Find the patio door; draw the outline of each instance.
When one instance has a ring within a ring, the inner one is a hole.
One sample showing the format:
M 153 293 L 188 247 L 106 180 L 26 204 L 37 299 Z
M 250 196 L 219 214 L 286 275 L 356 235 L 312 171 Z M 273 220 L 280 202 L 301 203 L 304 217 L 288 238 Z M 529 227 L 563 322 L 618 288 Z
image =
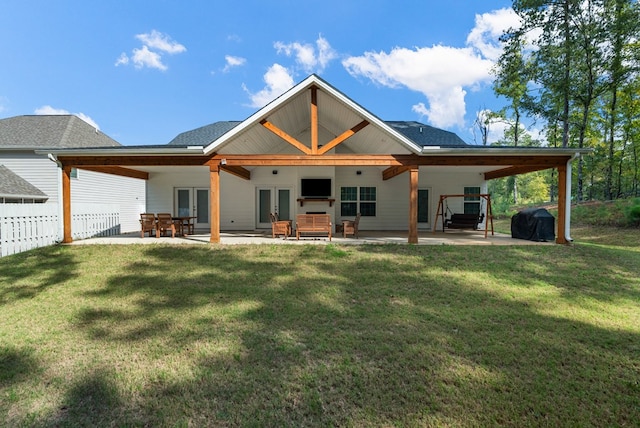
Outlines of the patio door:
M 430 221 L 429 216 L 429 189 L 423 189 L 418 189 L 418 202 L 417 200 L 418 208 L 418 228 L 430 228 L 429 225 Z
M 256 228 L 271 228 L 269 213 L 277 213 L 280 220 L 292 220 L 293 213 L 292 210 L 293 204 L 292 200 L 294 191 L 290 188 L 274 187 L 259 187 L 256 195 L 257 199 L 256 204 L 257 209 L 256 216 Z
M 210 217 L 209 188 L 176 188 L 174 198 L 174 211 L 177 216 L 190 216 L 195 217 L 194 224 L 196 229 L 210 229 Z

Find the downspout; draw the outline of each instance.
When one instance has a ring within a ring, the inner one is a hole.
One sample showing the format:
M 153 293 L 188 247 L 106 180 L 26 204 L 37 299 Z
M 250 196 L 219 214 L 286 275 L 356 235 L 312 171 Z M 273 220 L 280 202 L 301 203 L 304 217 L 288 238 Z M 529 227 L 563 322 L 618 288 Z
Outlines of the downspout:
M 64 234 L 63 210 L 62 191 L 62 164 L 53 154 L 49 153 L 46 157 L 53 162 L 57 164 L 57 190 L 58 220 L 58 241 L 62 241 Z
M 572 162 L 581 155 L 579 153 L 575 153 L 567 162 L 566 176 L 567 176 L 566 180 L 565 203 L 565 226 L 564 235 L 567 242 L 572 242 L 573 240 L 570 235 L 571 215 L 571 200 L 572 178 Z

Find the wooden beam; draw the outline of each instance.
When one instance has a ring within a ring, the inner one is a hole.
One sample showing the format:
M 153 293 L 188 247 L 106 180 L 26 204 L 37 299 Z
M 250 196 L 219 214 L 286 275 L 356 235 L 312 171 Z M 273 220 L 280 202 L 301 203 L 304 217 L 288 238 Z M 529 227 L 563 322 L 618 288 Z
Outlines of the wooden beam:
M 384 170 L 382 174 L 383 180 L 388 180 L 392 178 L 408 171 L 410 171 L 411 167 L 405 166 L 392 166 Z
M 317 156 L 295 155 L 282 155 L 275 154 L 271 155 L 219 155 L 215 158 L 225 159 L 227 165 L 258 166 L 379 166 L 402 165 L 400 161 L 396 160 L 394 156 L 384 155 L 331 155 Z
M 279 137 L 295 147 L 301 151 L 306 154 L 311 154 L 312 152 L 309 148 L 302 143 L 279 128 L 265 119 L 260 122 L 261 125 Z
M 210 243 L 220 243 L 220 180 L 219 167 L 214 165 L 210 167 L 210 193 L 209 197 L 210 201 Z
M 71 195 L 71 166 L 64 166 L 62 169 L 62 196 L 63 218 L 63 243 L 70 243 L 73 241 L 72 236 Z
M 413 165 L 458 166 L 531 166 L 540 169 L 554 168 L 563 165 L 569 160 L 569 156 L 564 155 L 518 156 L 513 155 L 505 156 L 485 155 L 473 156 L 463 155 L 431 156 L 405 155 L 333 155 L 327 154 L 321 156 L 262 154 L 216 154 L 208 156 L 187 156 L 183 155 L 171 156 L 128 156 L 124 155 L 114 156 L 60 156 L 59 160 L 66 166 L 78 167 L 97 166 L 204 166 L 217 165 L 222 159 L 226 159 L 228 166 L 311 166 L 315 165 L 338 166 L 409 166 Z M 306 152 L 311 152 L 307 147 L 303 146 Z
M 346 140 L 365 127 L 370 123 L 364 120 L 358 124 L 335 138 L 326 144 L 319 150 L 318 154 L 324 154 Z
M 106 166 L 102 167 L 96 166 L 89 166 L 87 167 L 81 167 L 81 169 L 91 171 L 109 174 L 127 177 L 140 179 L 147 180 L 149 179 L 149 173 L 144 171 L 135 170 L 133 169 L 116 166 Z
M 567 192 L 566 188 L 567 184 L 567 164 L 557 167 L 558 173 L 558 214 L 557 229 L 556 244 L 567 244 L 568 242 L 565 235 L 566 215 L 567 212 L 566 207 Z
M 311 135 L 311 154 L 318 154 L 318 114 L 317 91 L 318 88 L 315 86 L 311 86 L 311 97 L 310 116 L 311 122 L 310 127 Z
M 548 166 L 543 166 L 534 165 L 530 166 L 516 166 L 497 170 L 488 172 L 484 174 L 485 181 L 486 180 L 501 178 L 541 170 L 548 169 Z
M 410 189 L 409 208 L 409 220 L 408 243 L 413 244 L 418 244 L 418 229 L 417 225 L 418 215 L 417 216 L 418 208 L 418 173 L 419 169 L 417 165 L 410 167 L 409 181 Z
M 424 166 L 518 166 L 534 166 L 539 169 L 553 168 L 566 163 L 570 157 L 564 155 L 560 156 L 547 155 L 543 156 L 490 156 L 486 155 L 476 156 L 459 155 L 435 156 L 401 155 L 392 155 L 326 154 L 322 156 L 289 155 L 269 154 L 219 154 L 214 156 L 213 160 L 225 159 L 228 165 L 253 166 L 409 166 L 413 165 Z
M 96 166 L 100 167 L 105 166 L 206 166 L 212 157 L 203 155 L 193 156 L 178 155 L 172 156 L 161 156 L 157 155 L 153 156 L 135 155 L 115 155 L 113 156 L 60 156 L 58 159 L 62 164 L 80 168 L 88 166 Z
M 221 165 L 221 169 L 226 172 L 246 180 L 250 180 L 251 172 L 248 170 L 240 166 Z

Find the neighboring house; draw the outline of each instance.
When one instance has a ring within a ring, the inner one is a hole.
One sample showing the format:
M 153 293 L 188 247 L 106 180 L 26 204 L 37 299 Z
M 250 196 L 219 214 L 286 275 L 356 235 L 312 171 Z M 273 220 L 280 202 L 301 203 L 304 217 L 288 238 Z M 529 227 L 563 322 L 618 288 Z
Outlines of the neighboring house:
M 71 115 L 30 115 L 0 119 L 0 203 L 33 203 L 37 202 L 59 205 L 62 214 L 62 174 L 58 164 L 50 159 L 47 154 L 49 150 L 77 148 L 122 147 L 120 144 L 78 117 Z M 139 213 L 145 210 L 146 202 L 146 189 L 145 180 L 89 170 L 72 169 L 71 173 L 73 188 L 71 195 L 71 204 L 118 205 L 122 232 L 139 230 Z M 42 153 L 35 152 L 42 149 Z
M 211 232 L 211 242 L 220 242 L 220 231 L 266 229 L 270 227 L 269 212 L 277 212 L 281 219 L 294 219 L 297 214 L 319 212 L 330 214 L 334 224 L 361 213 L 360 230 L 407 230 L 409 243 L 417 242 L 418 230 L 429 230 L 443 221 L 436 213 L 439 195 L 487 193 L 487 180 L 554 167 L 558 171 L 559 205 L 557 243 L 570 241 L 568 217 L 571 183 L 571 161 L 586 150 L 545 148 L 488 147 L 467 145 L 455 134 L 415 122 L 383 121 L 317 76 L 312 75 L 242 122 L 218 122 L 180 134 L 167 145 L 86 149 L 60 149 L 49 152 L 64 166 L 63 195 L 70 195 L 75 184 L 70 178 L 72 168 L 120 168 L 128 173 L 148 174 L 146 210 L 150 212 L 171 212 L 175 215 L 192 215 L 196 217 L 196 228 L 205 228 Z M 483 198 L 459 198 L 448 199 L 448 208 L 453 212 L 474 212 L 485 209 Z M 71 230 L 65 230 L 65 241 L 71 241 Z
M 4 165 L 0 165 L 0 204 L 9 203 L 45 203 L 49 197 L 45 193 L 12 171 Z

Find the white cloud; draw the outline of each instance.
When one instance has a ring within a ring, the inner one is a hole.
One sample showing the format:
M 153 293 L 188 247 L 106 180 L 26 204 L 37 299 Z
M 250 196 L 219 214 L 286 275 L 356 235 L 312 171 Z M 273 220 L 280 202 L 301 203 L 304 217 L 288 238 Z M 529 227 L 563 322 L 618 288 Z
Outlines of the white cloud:
M 131 59 L 134 64 L 136 68 L 140 69 L 145 67 L 158 69 L 164 71 L 168 68 L 161 60 L 161 55 L 155 52 L 149 50 L 148 46 L 144 46 L 140 49 L 133 49 L 133 53 Z
M 145 46 L 171 54 L 181 53 L 186 51 L 186 47 L 172 40 L 170 36 L 161 33 L 156 30 L 153 30 L 149 33 L 145 33 L 134 36 L 141 41 Z
M 72 114 L 83 120 L 90 125 L 97 129 L 100 129 L 99 125 L 91 118 L 83 113 L 70 113 L 69 111 L 62 109 L 57 109 L 49 105 L 45 105 L 34 110 L 35 115 L 68 115 Z
M 141 48 L 134 48 L 130 57 L 125 53 L 122 53 L 115 62 L 115 66 L 126 65 L 132 62 L 136 68 L 140 69 L 145 67 L 157 69 L 165 72 L 169 67 L 162 62 L 162 54 L 175 54 L 185 52 L 187 47 L 172 40 L 171 37 L 156 30 L 153 30 L 149 33 L 145 33 L 134 36 L 144 44 Z
M 294 86 L 294 81 L 290 72 L 284 67 L 276 63 L 270 67 L 263 77 L 266 84 L 265 88 L 256 93 L 251 93 L 244 84 L 243 89 L 249 94 L 251 102 L 250 107 L 261 108 Z
M 126 53 L 123 52 L 117 60 L 116 59 L 115 66 L 123 65 L 127 65 L 129 62 L 129 58 Z
M 510 9 L 501 9 L 492 12 L 476 16 L 475 26 L 469 33 L 465 47 L 455 47 L 439 45 L 413 48 L 396 47 L 388 52 L 367 52 L 359 56 L 348 57 L 342 61 L 343 66 L 352 76 L 366 78 L 379 85 L 394 88 L 406 88 L 424 95 L 427 103 L 421 102 L 412 106 L 412 110 L 421 116 L 425 116 L 430 123 L 438 127 L 464 126 L 464 118 L 466 110 L 465 96 L 468 90 L 475 90 L 481 85 L 490 82 L 492 78 L 490 71 L 501 52 L 499 37 L 506 28 L 518 25 L 518 16 Z
M 289 57 L 294 56 L 297 64 L 307 73 L 321 73 L 337 55 L 327 40 L 320 35 L 316 41 L 315 46 L 308 43 L 304 44 L 296 42 L 286 44 L 282 42 L 275 42 L 274 46 L 278 54 L 282 53 Z
M 388 53 L 365 52 L 363 56 L 347 58 L 341 63 L 353 77 L 365 77 L 378 84 L 389 87 L 403 87 L 422 93 L 429 103 L 428 107 L 423 104 L 414 106 L 414 111 L 426 116 L 434 126 L 447 127 L 464 124 L 465 103 L 464 98 L 466 94 L 464 87 L 472 87 L 490 79 L 490 70 L 493 63 L 477 54 L 472 48 L 455 48 L 438 45 L 432 47 L 411 49 L 403 48 L 395 48 Z
M 226 64 L 224 68 L 223 67 L 223 72 L 228 72 L 231 68 L 241 66 L 245 64 L 246 63 L 246 59 L 241 57 L 237 57 L 229 55 L 226 55 L 225 58 Z
M 499 37 L 509 28 L 517 28 L 521 24 L 520 19 L 516 13 L 510 8 L 504 8 L 499 10 L 494 11 L 480 15 L 476 15 L 475 20 L 475 26 L 469 34 L 466 41 L 467 45 L 478 49 L 484 57 L 493 61 L 497 61 L 502 52 L 502 47 L 499 41 Z

